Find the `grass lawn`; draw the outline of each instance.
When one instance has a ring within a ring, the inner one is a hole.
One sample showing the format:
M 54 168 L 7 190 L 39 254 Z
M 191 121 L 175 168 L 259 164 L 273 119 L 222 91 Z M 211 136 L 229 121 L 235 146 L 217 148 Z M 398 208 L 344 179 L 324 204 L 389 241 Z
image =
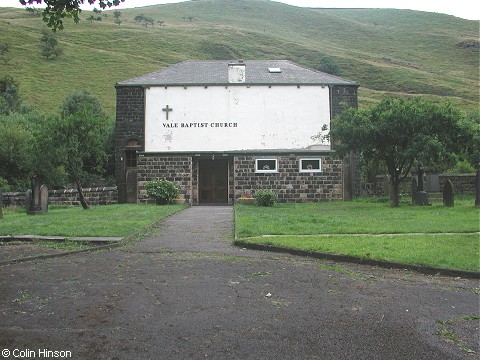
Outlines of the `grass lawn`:
M 166 206 L 127 204 L 118 204 L 120 205 L 92 206 L 90 210 L 84 210 L 80 207 L 68 207 L 50 206 L 47 214 L 37 215 L 27 215 L 24 208 L 10 208 L 4 209 L 4 215 L 0 223 L 0 235 L 46 235 L 71 237 L 94 236 L 126 236 L 140 230 L 144 227 L 183 208 L 183 205 L 170 205 Z
M 347 255 L 363 258 L 391 261 L 408 264 L 421 265 L 445 268 L 480 271 L 480 236 L 471 232 L 480 232 L 479 209 L 474 209 L 472 198 L 456 201 L 455 207 L 449 209 L 438 203 L 428 207 L 404 205 L 399 208 L 392 208 L 386 203 L 371 202 L 363 200 L 348 202 L 293 204 L 278 204 L 270 208 L 241 205 L 235 206 L 236 232 L 237 239 L 252 243 L 280 246 L 289 248 Z M 409 233 L 424 233 L 417 235 L 406 235 Z M 397 234 L 395 235 L 377 235 L 379 234 Z M 262 235 L 274 235 L 266 237 Z

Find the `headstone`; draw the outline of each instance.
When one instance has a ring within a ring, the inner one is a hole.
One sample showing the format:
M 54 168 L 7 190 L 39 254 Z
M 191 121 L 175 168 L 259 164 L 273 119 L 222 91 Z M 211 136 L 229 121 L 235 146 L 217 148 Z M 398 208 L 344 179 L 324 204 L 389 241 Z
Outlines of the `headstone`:
M 420 191 L 424 191 L 424 185 L 423 176 L 424 172 L 423 168 L 419 165 L 418 167 L 417 174 L 418 179 L 417 186 L 417 191 L 422 192 Z
M 418 190 L 417 186 L 417 182 L 415 178 L 416 177 L 412 177 L 411 186 L 411 192 L 412 200 L 412 204 L 416 204 L 417 200 L 416 195 Z
M 426 178 L 426 191 L 431 192 L 440 192 L 440 185 L 439 178 L 439 174 L 434 173 L 428 174 L 430 173 L 427 173 Z
M 48 203 L 49 197 L 48 188 L 46 185 L 42 185 L 40 188 L 40 205 L 42 213 L 46 213 L 48 210 Z
M 26 193 L 25 199 L 26 203 L 27 214 L 33 215 L 45 213 L 48 207 L 48 189 L 45 185 L 43 192 L 39 182 L 36 178 L 33 181 L 33 192 L 29 189 Z
M 445 183 L 443 190 L 443 203 L 445 206 L 452 207 L 454 206 L 454 195 L 455 193 L 454 189 L 454 185 L 451 180 L 447 180 Z
M 31 189 L 28 189 L 25 193 L 25 207 L 27 211 L 27 213 L 29 212 L 32 206 L 32 193 Z
M 1 190 L 0 191 L 0 219 L 4 218 L 3 217 L 3 194 Z
M 416 198 L 416 205 L 422 206 L 426 206 L 429 205 L 428 196 L 427 192 L 425 191 L 424 190 L 424 183 L 423 179 L 424 171 L 423 167 L 419 164 L 417 171 L 417 176 L 418 180 L 417 187 L 417 191 L 415 196 Z

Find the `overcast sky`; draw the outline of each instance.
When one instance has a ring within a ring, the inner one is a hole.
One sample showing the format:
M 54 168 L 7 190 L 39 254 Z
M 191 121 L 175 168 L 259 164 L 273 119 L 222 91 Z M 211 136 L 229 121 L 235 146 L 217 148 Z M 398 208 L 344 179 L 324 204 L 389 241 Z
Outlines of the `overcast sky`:
M 407 9 L 448 14 L 466 19 L 475 20 L 480 20 L 480 1 L 476 0 L 361 0 L 363 1 L 355 0 L 277 0 L 280 2 L 297 6 L 301 6 L 327 8 L 384 8 Z M 124 0 L 125 2 L 117 8 L 129 8 L 160 4 L 181 2 L 186 0 Z M 22 7 L 18 0 L 0 0 L 0 7 Z M 83 5 L 82 9 L 91 10 L 94 6 Z M 88 0 L 84 1 L 88 4 Z

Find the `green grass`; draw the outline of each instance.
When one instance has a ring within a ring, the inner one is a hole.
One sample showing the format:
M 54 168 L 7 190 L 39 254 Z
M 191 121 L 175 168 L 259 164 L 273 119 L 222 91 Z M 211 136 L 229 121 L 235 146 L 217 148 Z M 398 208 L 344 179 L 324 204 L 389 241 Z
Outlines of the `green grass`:
M 0 222 L 0 235 L 45 235 L 70 237 L 111 236 L 126 236 L 140 230 L 144 227 L 183 208 L 183 205 L 170 205 L 166 206 L 123 204 L 119 205 L 94 206 L 89 210 L 84 210 L 80 207 L 50 207 L 48 213 L 40 215 L 27 215 L 24 208 L 5 209 L 3 218 Z
M 308 9 L 268 1 L 252 0 L 199 0 L 180 3 L 122 10 L 121 26 L 114 24 L 113 10 L 103 12 L 109 16 L 92 24 L 85 20 L 92 12 L 82 11 L 80 24 L 65 19 L 66 30 L 58 32 L 58 39 L 64 50 L 64 57 L 48 61 L 40 57 L 39 40 L 45 25 L 40 18 L 31 17 L 22 9 L 0 8 L 0 43 L 10 43 L 9 64 L 0 64 L 0 74 L 7 73 L 19 80 L 21 96 L 48 114 L 58 111 L 59 96 L 78 90 L 87 90 L 100 99 L 107 113 L 115 114 L 115 83 L 159 69 L 183 60 L 236 59 L 288 59 L 316 70 L 320 65 L 320 59 L 325 56 L 335 59 L 343 76 L 359 82 L 360 107 L 376 101 L 385 93 L 415 94 L 452 98 L 463 110 L 478 108 L 478 49 L 464 49 L 456 45 L 461 41 L 478 39 L 479 23 L 445 15 L 405 10 L 381 9 Z M 164 22 L 165 26 L 148 28 L 134 22 L 133 18 L 141 13 Z M 451 67 L 451 59 L 455 59 L 455 66 Z M 193 21 L 184 20 L 193 15 Z M 87 71 L 78 71 L 87 65 Z
M 480 271 L 479 256 L 479 234 L 457 234 L 453 235 L 439 234 L 425 234 L 423 235 L 405 235 L 353 236 L 343 235 L 321 236 L 293 236 L 247 239 L 243 240 L 250 243 L 259 243 L 268 245 L 326 253 L 347 255 L 364 259 L 381 260 L 400 263 L 437 267 L 441 268 Z
M 392 208 L 386 203 L 379 203 L 364 201 L 316 203 L 292 204 L 277 204 L 270 208 L 242 205 L 236 205 L 236 235 L 240 238 L 267 235 L 285 235 L 342 234 L 429 233 L 464 232 L 472 232 L 479 231 L 479 210 L 473 207 L 473 199 L 457 200 L 455 207 L 450 208 L 436 202 L 433 206 L 421 207 L 403 204 L 400 208 Z
M 241 205 L 235 206 L 236 234 L 238 239 L 248 243 L 270 245 L 296 249 L 346 255 L 367 259 L 382 260 L 408 264 L 454 269 L 480 271 L 480 236 L 474 232 L 480 231 L 479 217 L 480 211 L 473 207 L 473 198 L 456 201 L 456 207 L 448 208 L 438 204 L 427 207 L 404 205 L 399 208 L 391 208 L 388 204 L 363 201 L 297 204 L 278 204 L 270 208 Z

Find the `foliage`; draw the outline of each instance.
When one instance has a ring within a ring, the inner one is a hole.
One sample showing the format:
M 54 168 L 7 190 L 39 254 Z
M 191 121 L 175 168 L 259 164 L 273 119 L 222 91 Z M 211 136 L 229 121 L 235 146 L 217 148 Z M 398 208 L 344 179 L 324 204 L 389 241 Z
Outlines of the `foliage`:
M 4 65 L 7 65 L 10 61 L 9 55 L 10 49 L 11 48 L 10 43 L 1 43 L 0 46 L 0 56 L 2 59 L 4 63 Z
M 365 110 L 348 109 L 333 119 L 330 134 L 335 147 L 339 154 L 345 154 L 351 151 L 357 151 L 368 161 L 372 160 L 384 163 L 389 175 L 392 188 L 392 206 L 399 206 L 398 192 L 401 181 L 408 176 L 412 167 L 418 162 L 428 165 L 459 149 L 460 120 L 462 115 L 448 103 L 436 104 L 418 97 L 409 99 L 399 98 L 385 98 L 378 104 Z
M 255 198 L 255 202 L 258 206 L 262 206 L 269 207 L 273 206 L 277 200 L 277 196 L 276 195 L 273 191 L 269 190 L 258 190 L 260 191 L 256 191 L 254 196 Z
M 461 141 L 464 145 L 464 153 L 467 159 L 474 168 L 480 167 L 480 110 L 476 109 L 478 110 L 468 113 L 467 115 L 462 121 L 460 125 L 462 132 Z
M 172 182 L 165 179 L 158 179 L 150 181 L 145 184 L 145 189 L 148 196 L 156 200 L 157 204 L 171 204 L 179 193 L 179 187 Z
M 58 41 L 55 35 L 45 30 L 42 33 L 41 41 L 42 45 L 41 50 L 41 55 L 47 59 L 47 60 L 53 57 L 53 58 L 57 58 L 63 54 L 63 49 L 58 45 Z
M 95 173 L 102 172 L 107 158 L 105 142 L 109 130 L 108 123 L 97 99 L 86 92 L 71 93 L 65 100 L 61 107 L 61 116 L 50 122 L 49 133 L 49 145 L 58 160 L 64 165 L 65 169 L 72 181 L 76 183 L 82 205 L 86 209 L 89 207 L 83 196 L 82 183 L 88 173 Z
M 336 75 L 340 75 L 340 70 L 338 65 L 333 58 L 326 56 L 325 56 L 320 59 L 320 65 L 318 69 L 318 70 L 329 74 Z
M 46 5 L 45 9 L 42 12 L 43 19 L 53 31 L 64 29 L 62 18 L 69 17 L 73 18 L 75 23 L 79 23 L 79 15 L 81 11 L 80 6 L 85 0 L 43 0 Z M 118 5 L 125 0 L 98 0 L 99 6 L 103 9 Z M 21 5 L 41 4 L 42 0 L 20 0 Z M 97 0 L 88 0 L 89 5 L 97 2 Z
M 8 114 L 15 111 L 19 109 L 21 101 L 18 89 L 18 83 L 13 77 L 8 75 L 4 75 L 4 76 L 0 81 L 0 114 Z
M 468 174 L 475 173 L 475 169 L 468 161 L 462 160 L 464 161 L 458 161 L 455 165 L 455 166 L 447 170 L 446 173 L 453 174 Z

